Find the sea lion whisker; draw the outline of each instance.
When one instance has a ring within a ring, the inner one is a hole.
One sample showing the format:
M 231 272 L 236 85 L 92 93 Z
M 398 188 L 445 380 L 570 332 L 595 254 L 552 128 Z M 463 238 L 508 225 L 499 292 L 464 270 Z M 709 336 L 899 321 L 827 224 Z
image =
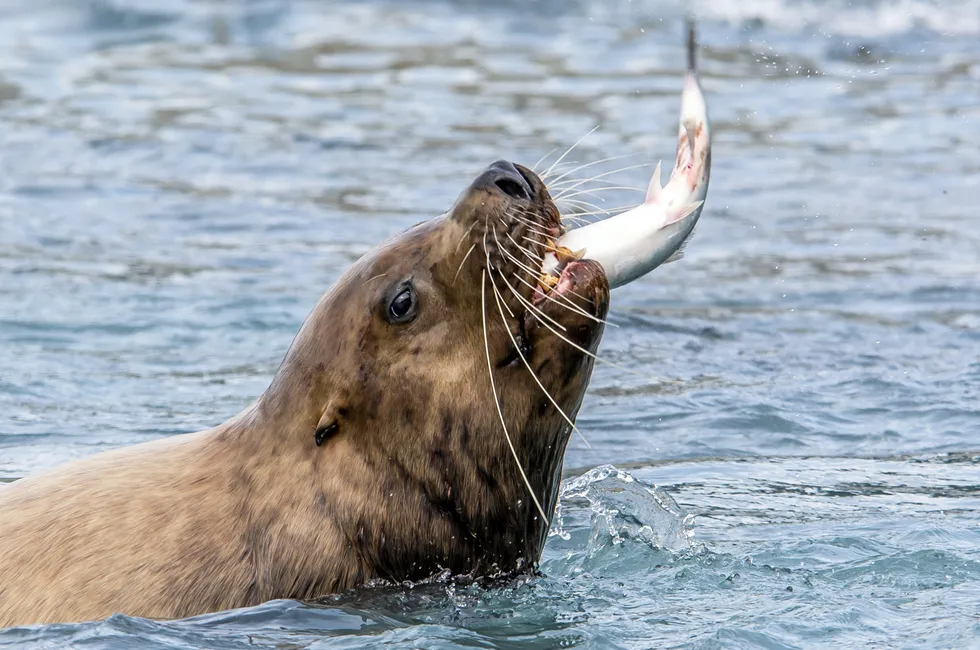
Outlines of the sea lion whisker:
M 494 231 L 494 238 L 501 253 L 504 256 L 516 265 L 521 270 L 531 276 L 532 279 L 537 280 L 540 276 L 540 272 L 533 269 L 525 265 L 508 250 L 502 246 L 497 235 L 496 231 Z M 533 289 L 536 288 L 535 285 L 529 284 L 527 285 Z M 521 277 L 517 273 L 513 273 L 515 278 Z M 504 276 L 504 280 L 506 283 L 506 279 Z
M 533 172 L 538 173 L 537 166 L 542 163 L 545 159 L 560 148 L 556 147 L 549 151 L 536 161 L 530 168 Z
M 591 209 L 593 211 L 605 214 L 609 214 L 603 208 L 592 203 L 581 199 L 567 199 L 563 198 L 558 200 L 557 203 L 565 204 L 566 203 L 572 206 L 582 207 Z
M 547 178 L 557 165 L 583 141 L 590 135 L 598 129 L 600 125 L 598 124 L 580 138 L 563 153 L 541 176 L 543 179 Z
M 591 224 L 593 222 L 589 220 L 582 218 L 577 215 L 569 215 L 562 218 L 563 221 L 569 221 L 577 225 L 582 226 Z
M 483 243 L 484 253 L 486 257 L 487 271 L 491 276 L 491 282 L 493 282 L 492 273 L 494 269 L 489 253 L 486 240 L 487 232 L 489 225 L 488 218 L 485 218 L 485 228 L 483 234 Z M 516 318 L 516 316 L 508 305 L 505 305 L 512 318 Z M 502 253 L 506 252 L 500 245 L 498 240 L 497 242 L 498 248 Z M 498 271 L 502 278 L 504 273 Z M 494 230 L 494 236 L 496 240 L 496 230 Z
M 648 381 L 653 381 L 653 379 L 630 369 L 626 367 L 604 359 L 571 341 L 566 337 L 561 334 L 545 321 L 549 321 L 559 328 L 563 331 L 567 331 L 567 329 L 524 298 L 510 283 L 505 275 L 501 274 L 501 278 L 516 298 L 529 309 L 529 313 L 544 326 L 559 338 L 577 350 L 589 356 L 598 362 L 618 369 Z
M 457 278 L 460 273 L 463 266 L 467 260 L 470 255 L 477 245 L 476 243 L 473 243 L 463 258 L 459 266 L 452 282 L 452 286 L 454 286 Z
M 618 182 L 611 179 L 604 178 L 605 173 L 582 178 L 568 178 L 559 182 L 553 183 L 547 186 L 550 191 L 556 188 L 563 188 L 584 181 L 587 183 L 593 183 L 600 186 L 616 185 Z M 619 172 L 630 167 L 626 167 L 619 170 Z
M 616 185 L 620 185 L 620 183 L 610 180 L 601 179 L 592 181 L 594 183 L 598 185 L 597 190 L 607 188 Z M 571 179 L 555 185 L 549 186 L 549 190 L 560 189 L 565 189 L 576 183 L 582 179 Z M 630 186 L 633 190 L 645 192 L 647 190 L 634 186 Z
M 552 171 L 552 173 L 562 172 L 568 169 L 573 168 L 581 164 L 580 160 L 574 160 L 570 159 L 556 165 Z M 547 177 L 540 173 L 539 177 L 543 181 Z
M 501 275 L 501 278 L 510 290 L 513 295 L 528 309 L 530 314 L 543 324 L 545 324 L 543 319 L 547 320 L 564 331 L 568 331 L 566 328 L 543 312 L 536 306 L 521 295 L 511 283 L 507 280 L 506 276 Z M 549 330 L 554 331 L 549 325 Z
M 547 315 L 531 302 L 522 296 L 510 282 L 505 275 L 501 274 L 501 278 L 518 301 L 527 308 L 533 317 L 540 321 L 546 319 L 562 330 L 567 331 L 565 327 Z M 533 286 L 528 284 L 529 287 Z
M 537 509 L 546 525 L 550 528 L 550 520 L 544 511 L 527 477 L 507 429 L 499 398 L 496 391 L 489 346 L 489 340 L 487 330 L 486 307 L 486 278 L 488 271 L 484 270 L 481 280 L 481 302 L 483 321 L 483 330 L 488 371 L 494 400 L 507 443 L 525 485 Z M 487 258 L 489 264 L 489 254 Z
M 631 186 L 611 186 L 609 187 L 597 188 L 593 190 L 579 190 L 574 192 L 563 194 L 558 200 L 568 200 L 572 197 L 580 195 L 589 195 L 594 196 L 601 201 L 605 201 L 605 197 L 599 197 L 597 192 L 619 190 L 641 191 L 636 188 Z
M 627 373 L 648 381 L 656 381 L 654 378 L 646 376 L 631 369 L 600 357 L 584 348 L 569 340 L 564 336 L 555 330 L 545 322 L 538 318 L 539 322 L 556 336 L 575 349 L 594 359 L 596 362 L 616 368 Z
M 628 207 L 622 207 L 618 208 L 598 209 L 593 211 L 577 212 L 573 214 L 563 215 L 562 218 L 581 217 L 585 216 L 602 215 L 610 216 L 624 212 L 633 209 Z
M 505 256 L 522 270 L 530 275 L 532 278 L 537 279 L 540 275 L 540 271 L 534 269 L 526 265 L 517 258 L 508 250 L 501 248 L 501 253 Z M 496 232 L 495 237 L 496 239 Z
M 536 256 L 516 241 L 510 233 L 506 233 L 511 242 L 528 257 L 533 261 L 543 263 L 545 259 L 540 256 Z M 599 322 L 606 323 L 602 319 L 597 319 L 580 308 L 562 294 L 557 294 L 564 300 L 568 302 L 569 307 L 563 304 L 557 303 L 580 313 Z M 514 277 L 532 289 L 537 289 L 537 286 L 528 282 L 516 273 Z M 508 255 L 511 259 L 528 273 L 532 273 L 531 269 L 521 264 L 508 253 Z M 539 244 L 537 240 L 524 236 L 523 239 L 532 243 Z M 572 294 L 584 300 L 585 298 L 572 290 Z M 546 298 L 554 302 L 550 294 L 546 294 Z M 540 274 L 532 276 L 536 279 Z
M 558 404 L 540 380 L 534 371 L 521 350 L 520 346 L 508 327 L 501 306 L 502 299 L 499 291 L 491 276 L 491 282 L 493 289 L 499 312 L 506 330 L 518 354 L 529 373 L 541 390 L 563 418 L 581 438 L 588 448 L 592 449 L 592 446 L 575 424 Z
M 542 225 L 539 220 L 539 215 L 527 208 L 517 206 L 513 206 L 508 212 L 508 216 L 515 218 L 533 228 L 540 228 Z
M 559 186 L 589 183 L 597 183 L 602 179 L 618 173 L 641 168 L 648 167 L 651 163 L 637 163 L 639 164 L 628 165 L 610 170 L 603 171 L 594 175 L 579 179 L 575 179 L 569 178 L 556 184 Z
M 574 183 L 564 190 L 566 192 L 581 186 L 586 183 L 594 181 L 614 174 L 633 169 L 648 167 L 650 164 L 637 164 L 598 174 L 592 177 L 580 180 Z
M 640 155 L 637 153 L 629 153 L 618 156 L 612 156 L 598 160 L 593 160 L 592 162 L 588 162 L 566 172 L 548 184 L 548 189 L 561 185 L 560 181 L 564 178 L 582 170 L 599 165 L 605 162 L 610 162 L 614 160 L 621 160 L 624 158 L 631 158 Z M 577 179 L 569 179 L 566 183 Z
M 531 237 L 523 236 L 521 238 L 526 241 L 530 242 L 534 244 L 540 244 L 540 241 Z
M 523 217 L 513 212 L 508 212 L 508 216 L 518 221 L 527 227 L 528 230 L 543 237 L 550 238 L 553 236 L 548 233 L 537 229 L 540 224 Z
M 529 230 L 543 236 L 548 236 L 548 234 L 537 229 L 542 225 L 540 223 L 529 218 L 530 217 L 537 216 L 525 210 L 521 211 L 515 211 L 512 209 L 506 213 L 508 217 L 518 221 L 528 227 Z
M 469 235 L 474 227 L 478 223 L 475 221 L 470 224 L 469 228 L 464 232 L 456 246 L 455 250 L 457 253 L 462 243 Z
M 386 273 L 382 273 L 377 275 L 376 275 L 364 281 L 364 284 L 371 282 L 376 279 L 384 277 L 388 274 Z
M 526 265 L 517 258 L 508 250 L 503 247 L 500 242 L 496 232 L 494 232 L 494 237 L 497 244 L 500 249 L 502 254 L 512 261 L 516 265 L 521 269 L 529 274 L 535 281 L 540 275 L 540 270 L 536 270 Z
M 568 160 L 564 162 L 555 166 L 553 173 L 563 173 L 569 169 L 573 168 L 579 165 L 581 161 L 575 160 Z M 538 177 L 544 182 L 547 180 L 548 176 L 542 174 Z M 544 187 L 548 188 L 547 183 Z
M 544 299 L 576 313 L 587 317 L 597 322 L 617 327 L 619 326 L 594 316 L 583 310 L 568 299 L 567 297 L 560 293 L 556 295 L 568 303 L 557 302 L 550 292 L 549 294 L 545 294 Z M 536 289 L 537 287 L 528 282 L 520 276 L 515 275 L 514 277 L 532 289 Z M 574 295 L 581 297 L 576 292 Z
M 638 151 L 637 153 L 619 155 L 605 158 L 580 165 L 564 173 L 556 178 L 549 184 L 549 188 L 554 187 L 561 180 L 569 175 L 590 167 L 607 162 L 618 160 L 639 155 Z
M 539 262 L 539 263 L 545 261 L 543 256 L 536 255 L 523 246 L 518 243 L 509 232 L 505 233 L 512 243 L 532 261 Z M 529 240 L 532 241 L 537 241 L 535 240 Z

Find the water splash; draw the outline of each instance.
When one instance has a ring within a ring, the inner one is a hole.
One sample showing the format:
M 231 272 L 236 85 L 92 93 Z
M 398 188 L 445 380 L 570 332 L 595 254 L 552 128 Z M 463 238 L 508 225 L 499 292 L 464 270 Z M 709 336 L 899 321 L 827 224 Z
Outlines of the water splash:
M 549 536 L 557 536 L 565 540 L 570 539 L 570 532 L 565 527 L 565 511 L 575 499 L 587 500 L 591 514 L 591 530 L 588 547 L 590 556 L 611 543 L 617 545 L 629 540 L 642 541 L 657 549 L 679 552 L 691 550 L 694 546 L 693 523 L 694 516 L 684 511 L 667 492 L 656 486 L 649 486 L 639 481 L 629 473 L 609 465 L 602 465 L 562 485 Z

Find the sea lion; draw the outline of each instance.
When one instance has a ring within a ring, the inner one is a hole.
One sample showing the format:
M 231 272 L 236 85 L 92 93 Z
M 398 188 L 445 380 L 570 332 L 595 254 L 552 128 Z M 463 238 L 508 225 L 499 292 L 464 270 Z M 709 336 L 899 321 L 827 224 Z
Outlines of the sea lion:
M 443 215 L 413 227 L 359 259 L 321 299 L 301 327 L 268 389 L 246 410 L 216 428 L 98 454 L 13 483 L 0 490 L 0 626 L 100 619 L 114 613 L 168 619 L 251 605 L 278 598 L 311 599 L 374 580 L 420 580 L 441 572 L 485 576 L 528 570 L 538 562 L 555 502 L 565 448 L 590 377 L 608 306 L 609 286 L 598 262 L 567 260 L 556 287 L 547 294 L 534 278 L 549 242 L 559 234 L 559 214 L 543 182 L 530 170 L 500 160 L 481 173 Z

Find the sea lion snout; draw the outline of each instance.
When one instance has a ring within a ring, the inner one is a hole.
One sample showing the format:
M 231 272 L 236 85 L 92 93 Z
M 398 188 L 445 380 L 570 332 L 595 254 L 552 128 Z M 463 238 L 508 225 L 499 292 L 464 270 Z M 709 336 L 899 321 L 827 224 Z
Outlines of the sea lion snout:
M 490 165 L 483 173 L 479 175 L 471 185 L 471 189 L 482 189 L 490 191 L 499 191 L 513 199 L 528 200 L 535 198 L 536 191 L 528 176 L 521 172 L 519 168 L 511 162 L 503 160 L 498 160 Z

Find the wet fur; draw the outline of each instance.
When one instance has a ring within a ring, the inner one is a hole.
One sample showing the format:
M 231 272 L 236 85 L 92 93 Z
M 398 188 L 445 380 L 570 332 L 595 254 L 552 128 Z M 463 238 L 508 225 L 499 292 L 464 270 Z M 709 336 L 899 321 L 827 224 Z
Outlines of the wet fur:
M 256 604 L 275 598 L 309 599 L 344 590 L 372 579 L 419 580 L 447 569 L 456 574 L 488 575 L 526 570 L 538 560 L 548 527 L 534 508 L 503 439 L 487 373 L 480 308 L 480 276 L 487 264 L 475 254 L 456 273 L 471 242 L 482 241 L 485 227 L 518 233 L 520 226 L 505 220 L 510 200 L 475 181 L 448 214 L 411 229 L 359 260 L 321 300 L 300 330 L 270 387 L 250 408 L 215 429 L 151 442 L 93 456 L 0 488 L 0 626 L 98 619 L 116 612 L 152 618 L 174 618 Z M 494 370 L 508 426 L 533 488 L 551 513 L 570 427 L 541 393 L 522 364 L 513 363 Z M 531 364 L 569 417 L 575 418 L 591 374 L 592 360 L 549 335 L 535 320 L 513 320 L 505 325 L 532 340 Z M 407 326 L 391 326 L 379 315 L 390 284 L 413 276 L 422 302 L 419 318 Z M 550 305 L 541 308 L 569 325 L 568 336 L 594 352 L 602 326 Z M 512 345 L 497 314 L 487 324 L 493 360 L 506 360 Z M 608 302 L 608 288 L 600 271 L 583 308 L 603 318 Z M 545 190 L 538 185 L 539 199 L 521 209 L 544 221 L 557 217 Z M 337 425 L 336 432 L 317 446 L 313 432 L 326 421 Z M 498 253 L 491 252 L 497 275 L 515 273 Z M 512 295 L 508 303 L 517 315 L 524 311 Z

